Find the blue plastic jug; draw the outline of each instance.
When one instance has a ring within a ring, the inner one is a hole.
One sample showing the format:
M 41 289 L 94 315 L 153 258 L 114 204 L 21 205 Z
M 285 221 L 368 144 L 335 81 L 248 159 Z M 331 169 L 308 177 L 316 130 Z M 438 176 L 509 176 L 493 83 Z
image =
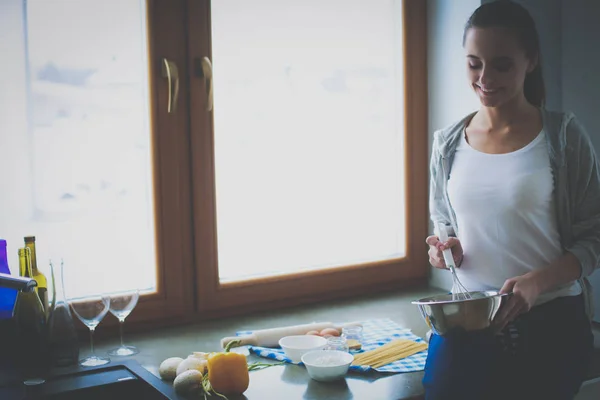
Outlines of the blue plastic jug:
M 13 315 L 13 311 L 17 295 L 17 290 L 1 287 L 0 288 L 0 320 L 5 319 L 10 319 Z M 7 245 L 5 240 L 0 239 L 0 273 L 10 274 L 10 270 L 8 265 L 7 254 Z

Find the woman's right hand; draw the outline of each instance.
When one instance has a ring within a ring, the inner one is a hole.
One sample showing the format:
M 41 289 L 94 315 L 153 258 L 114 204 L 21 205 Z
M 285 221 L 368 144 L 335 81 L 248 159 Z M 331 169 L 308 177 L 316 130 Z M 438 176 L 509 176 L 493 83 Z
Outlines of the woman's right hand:
M 429 250 L 428 252 L 430 264 L 436 268 L 447 269 L 442 252 L 445 249 L 451 249 L 456 267 L 459 267 L 463 258 L 463 250 L 459 239 L 455 237 L 450 237 L 447 242 L 444 243 L 439 240 L 438 236 L 427 236 L 426 242 L 429 246 Z

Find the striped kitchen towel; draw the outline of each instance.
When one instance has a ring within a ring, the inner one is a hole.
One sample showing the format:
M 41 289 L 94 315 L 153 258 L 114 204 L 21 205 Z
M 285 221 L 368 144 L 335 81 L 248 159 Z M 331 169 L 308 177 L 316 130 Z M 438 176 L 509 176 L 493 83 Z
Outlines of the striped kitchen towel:
M 403 328 L 389 318 L 387 319 L 379 319 L 367 320 L 363 322 L 363 343 L 361 351 L 350 351 L 355 354 L 375 349 L 397 339 L 405 339 L 412 340 L 419 343 L 425 343 L 423 339 L 415 335 L 408 329 Z M 381 367 L 379 368 L 372 368 L 368 366 L 350 366 L 350 371 L 364 372 L 375 370 L 379 372 L 399 373 L 423 371 L 427 355 L 427 349 L 423 351 Z M 269 348 L 254 346 L 248 346 L 249 351 L 262 357 L 286 362 L 293 363 L 280 348 Z M 241 331 L 236 333 L 239 336 L 253 333 L 251 331 Z M 302 365 L 301 362 L 296 365 Z

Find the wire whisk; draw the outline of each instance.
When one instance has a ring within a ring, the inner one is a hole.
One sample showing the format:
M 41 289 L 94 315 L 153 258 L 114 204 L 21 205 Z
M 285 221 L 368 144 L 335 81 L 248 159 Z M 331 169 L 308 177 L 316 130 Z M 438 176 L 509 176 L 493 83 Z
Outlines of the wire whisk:
M 446 265 L 450 270 L 452 274 L 453 280 L 453 285 L 451 290 L 452 294 L 452 301 L 456 301 L 472 299 L 468 290 L 460 281 L 458 277 L 456 272 L 456 268 L 451 249 L 446 249 L 442 251 Z M 439 240 L 443 242 L 448 242 L 448 236 L 446 226 L 438 221 L 437 226 Z

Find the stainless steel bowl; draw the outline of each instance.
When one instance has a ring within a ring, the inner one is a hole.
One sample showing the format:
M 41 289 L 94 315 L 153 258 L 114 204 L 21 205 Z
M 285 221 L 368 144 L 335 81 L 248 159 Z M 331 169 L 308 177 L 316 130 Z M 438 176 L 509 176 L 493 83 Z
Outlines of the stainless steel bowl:
M 476 292 L 469 292 L 471 299 L 452 301 L 452 294 L 446 294 L 429 297 L 411 302 L 418 306 L 420 312 L 426 323 L 434 333 L 443 336 L 455 330 L 474 331 L 492 327 L 492 321 L 499 310 L 508 299 L 511 293 L 501 294 L 497 291 L 480 291 Z

